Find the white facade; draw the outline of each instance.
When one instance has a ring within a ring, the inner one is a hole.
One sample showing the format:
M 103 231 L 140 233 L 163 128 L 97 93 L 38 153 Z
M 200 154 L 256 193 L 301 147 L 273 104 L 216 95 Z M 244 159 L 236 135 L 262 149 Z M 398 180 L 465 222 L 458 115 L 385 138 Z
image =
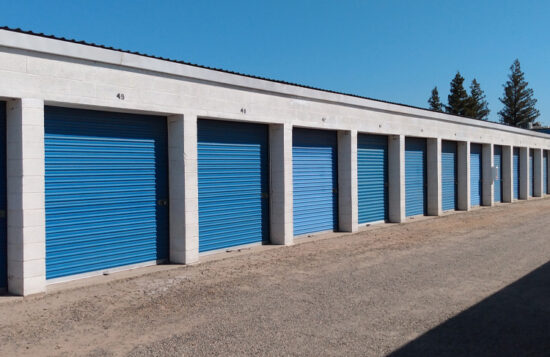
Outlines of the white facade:
M 521 147 L 521 199 L 528 199 L 528 149 L 535 149 L 535 178 L 534 196 L 542 196 L 542 150 L 550 150 L 550 135 L 411 107 L 306 88 L 122 52 L 0 29 L 0 98 L 7 102 L 8 160 L 8 288 L 12 293 L 24 295 L 45 291 L 44 134 L 44 105 L 161 115 L 168 118 L 170 212 L 170 262 L 190 264 L 198 260 L 197 119 L 214 119 L 269 124 L 270 150 L 270 181 L 271 243 L 288 245 L 293 243 L 292 190 L 292 127 L 338 130 L 339 222 L 341 231 L 357 232 L 357 133 L 389 134 L 389 219 L 393 222 L 405 222 L 404 145 L 407 136 L 428 138 L 428 215 L 441 215 L 441 140 L 458 141 L 458 208 L 464 210 L 470 209 L 469 157 L 470 143 L 483 143 L 483 205 L 493 205 L 492 153 L 494 145 L 503 145 L 503 201 L 512 201 L 512 147 Z

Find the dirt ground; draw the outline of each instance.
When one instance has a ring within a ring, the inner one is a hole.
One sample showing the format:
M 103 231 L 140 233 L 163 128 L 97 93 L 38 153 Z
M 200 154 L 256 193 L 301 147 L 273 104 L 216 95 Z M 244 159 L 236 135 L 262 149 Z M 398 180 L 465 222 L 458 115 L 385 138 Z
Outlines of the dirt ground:
M 548 355 L 550 348 L 550 199 L 539 199 L 426 219 L 417 219 L 405 224 L 386 224 L 370 227 L 359 233 L 310 239 L 290 247 L 260 247 L 239 253 L 226 253 L 194 266 L 167 266 L 144 268 L 145 275 L 129 277 L 123 274 L 80 281 L 80 286 L 62 285 L 44 295 L 25 298 L 0 297 L 0 356 L 68 356 L 79 355 L 102 356 L 181 356 L 224 355 L 377 356 L 390 354 L 395 356 Z

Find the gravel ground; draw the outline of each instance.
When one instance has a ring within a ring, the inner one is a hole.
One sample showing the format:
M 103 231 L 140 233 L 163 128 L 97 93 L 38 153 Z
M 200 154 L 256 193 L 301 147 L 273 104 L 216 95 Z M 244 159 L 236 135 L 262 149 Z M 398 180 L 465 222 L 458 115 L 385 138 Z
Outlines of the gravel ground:
M 397 356 L 548 355 L 550 350 L 550 239 L 548 227 L 550 220 L 550 199 L 541 199 L 428 219 L 418 219 L 408 223 L 373 226 L 359 233 L 312 240 L 289 247 L 259 247 L 243 253 L 230 253 L 199 265 L 146 269 L 150 274 L 119 279 L 121 275 L 91 279 L 83 286 L 26 298 L 0 297 L 0 356 L 66 356 L 79 355 L 102 356 L 175 356 L 230 355 L 377 356 L 391 354 Z

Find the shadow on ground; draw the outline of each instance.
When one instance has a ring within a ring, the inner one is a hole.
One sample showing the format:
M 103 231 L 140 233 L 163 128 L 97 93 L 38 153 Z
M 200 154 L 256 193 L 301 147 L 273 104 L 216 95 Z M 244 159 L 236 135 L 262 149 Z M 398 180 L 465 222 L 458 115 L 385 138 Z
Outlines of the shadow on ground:
M 550 261 L 515 282 L 431 330 L 388 355 L 393 357 L 414 356 L 550 356 Z

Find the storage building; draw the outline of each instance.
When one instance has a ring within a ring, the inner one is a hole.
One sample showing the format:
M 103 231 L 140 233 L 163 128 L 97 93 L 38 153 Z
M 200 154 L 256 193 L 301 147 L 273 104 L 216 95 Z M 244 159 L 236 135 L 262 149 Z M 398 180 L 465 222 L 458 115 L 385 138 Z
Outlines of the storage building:
M 404 222 L 417 215 L 441 215 L 443 211 L 464 210 L 548 194 L 548 154 L 550 139 L 548 134 L 435 112 L 424 109 L 287 83 L 38 34 L 3 28 L 0 34 L 0 286 L 14 294 L 24 295 L 46 291 L 49 284 L 162 262 L 189 264 L 200 260 L 202 255 L 255 244 L 291 245 L 296 237 L 328 231 L 354 232 L 364 226 L 382 222 Z

